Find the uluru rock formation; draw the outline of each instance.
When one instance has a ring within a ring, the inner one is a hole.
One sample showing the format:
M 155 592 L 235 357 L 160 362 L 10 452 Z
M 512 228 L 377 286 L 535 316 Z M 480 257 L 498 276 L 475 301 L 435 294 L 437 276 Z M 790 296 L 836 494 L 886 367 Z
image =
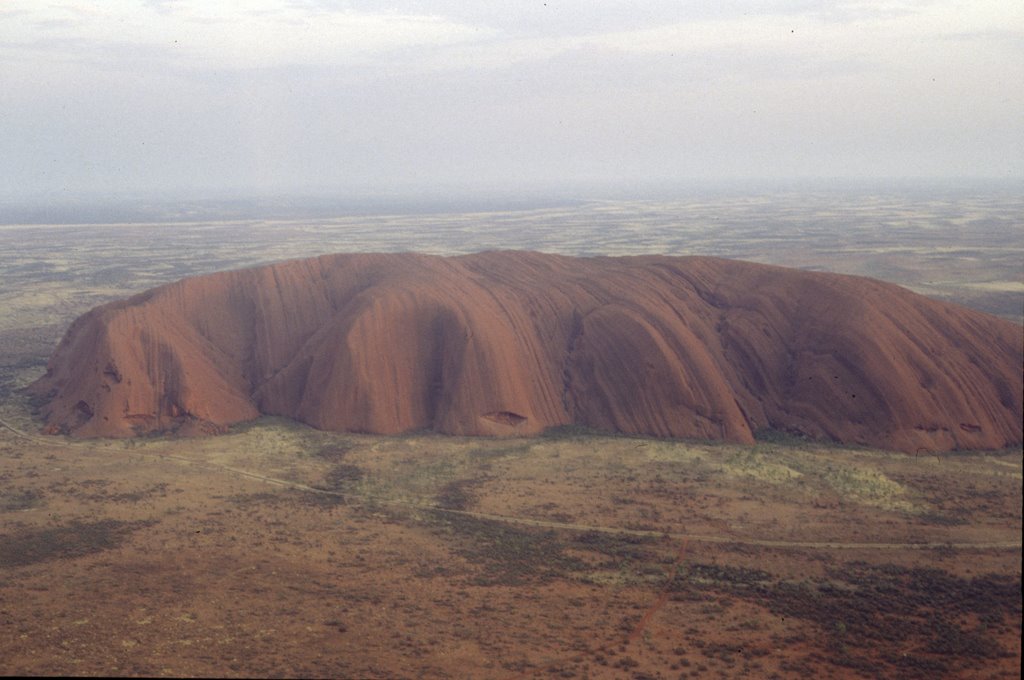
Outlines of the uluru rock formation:
M 655 256 L 576 258 L 528 252 L 490 252 L 449 258 L 414 254 L 332 255 L 186 279 L 92 310 L 74 322 L 31 391 L 41 398 L 48 431 L 83 436 L 127 436 L 160 431 L 211 431 L 264 414 L 284 415 L 323 429 L 383 433 L 426 429 L 458 435 L 529 435 L 566 423 L 625 433 L 752 442 L 756 431 L 769 427 L 834 441 L 909 451 L 1002 448 L 1022 441 L 1022 329 L 1013 323 L 873 280 L 712 258 Z

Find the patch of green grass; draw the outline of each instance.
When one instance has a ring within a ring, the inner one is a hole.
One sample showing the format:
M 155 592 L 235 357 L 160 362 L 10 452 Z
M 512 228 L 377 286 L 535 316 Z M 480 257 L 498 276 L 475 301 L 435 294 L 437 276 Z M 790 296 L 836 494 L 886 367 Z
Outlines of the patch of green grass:
M 581 441 L 588 438 L 617 436 L 615 434 L 600 431 L 586 426 L 575 424 L 569 424 L 548 428 L 540 435 L 542 439 L 555 440 L 560 440 Z
M 281 416 L 268 416 L 264 415 L 251 420 L 239 422 L 229 426 L 228 433 L 235 434 L 246 434 L 262 430 L 279 431 L 301 434 L 306 433 L 316 434 L 320 432 L 309 426 L 292 419 Z
M 600 553 L 616 561 L 650 562 L 655 559 L 654 553 L 648 548 L 660 540 L 654 537 L 591 531 L 576 534 L 572 541 L 572 546 Z
M 32 489 L 0 489 L 0 511 L 4 511 L 8 512 L 26 510 L 43 504 L 43 496 L 42 492 Z
M 320 488 L 331 491 L 339 491 L 350 489 L 356 484 L 362 480 L 364 476 L 363 470 L 357 466 L 344 463 L 339 463 L 332 466 L 325 476 Z
M 753 432 L 756 443 L 771 444 L 788 447 L 803 448 L 811 444 L 816 443 L 813 439 L 800 432 L 783 430 L 771 428 L 765 428 Z
M 96 500 L 111 503 L 117 503 L 138 502 L 149 499 L 154 496 L 165 497 L 168 492 L 168 484 L 164 483 L 159 483 L 145 488 L 130 492 L 116 493 L 107 493 L 104 491 L 83 495 L 89 500 Z
M 466 454 L 469 461 L 484 461 L 509 456 L 519 455 L 529 453 L 535 442 L 531 440 L 508 446 L 478 447 L 470 450 Z
M 436 495 L 436 502 L 438 506 L 445 509 L 466 510 L 476 502 L 476 495 L 473 491 L 473 487 L 478 485 L 481 480 L 463 479 L 449 482 L 442 487 Z
M 94 522 L 75 522 L 59 527 L 25 529 L 16 533 L 0 535 L 0 568 L 21 567 L 49 561 L 78 558 L 118 547 L 136 530 L 154 524 L 147 521 L 128 522 L 107 519 Z
M 970 522 L 966 517 L 932 511 L 918 514 L 918 519 L 924 523 L 939 526 L 961 526 L 966 525 Z
M 912 513 L 919 509 L 909 498 L 906 489 L 879 470 L 840 463 L 827 463 L 821 474 L 825 482 L 843 497 L 868 505 L 888 510 L 896 510 Z
M 323 444 L 313 452 L 313 456 L 332 463 L 340 463 L 344 458 L 355 446 L 352 442 L 345 440 L 339 441 L 331 441 Z
M 473 580 L 479 585 L 520 585 L 562 577 L 584 568 L 583 562 L 565 555 L 563 542 L 554 531 L 515 526 L 502 522 L 443 512 L 430 512 L 430 516 L 435 527 L 451 536 L 455 552 L 481 569 Z
M 779 484 L 789 482 L 802 476 L 801 472 L 783 463 L 780 456 L 770 454 L 756 448 L 742 448 L 729 451 L 722 457 L 721 470 L 727 473 L 755 478 L 767 482 Z
M 825 577 L 794 581 L 781 579 L 761 570 L 695 563 L 686 565 L 685 573 L 672 583 L 672 590 L 683 596 L 696 592 L 734 595 L 750 601 L 782 617 L 800 619 L 814 624 L 826 639 L 835 665 L 870 670 L 872 675 L 900 675 L 896 670 L 910 666 L 920 671 L 940 671 L 944 673 L 1010 654 L 991 633 L 997 631 L 1010 634 L 1014 626 L 1019 636 L 1021 611 L 1021 577 L 990 574 L 965 579 L 939 569 L 849 562 L 829 570 Z M 917 650 L 911 659 L 903 652 L 908 649 Z M 967 623 L 973 617 L 978 623 Z

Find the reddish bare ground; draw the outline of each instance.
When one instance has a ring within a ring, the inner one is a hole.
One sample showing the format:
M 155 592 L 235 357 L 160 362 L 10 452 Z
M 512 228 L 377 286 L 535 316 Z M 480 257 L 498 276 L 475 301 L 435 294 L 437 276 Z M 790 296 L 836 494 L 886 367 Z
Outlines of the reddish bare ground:
M 492 252 L 449 258 L 412 254 L 334 255 L 187 279 L 91 311 L 73 323 L 33 391 L 43 398 L 47 430 L 83 436 L 127 436 L 154 431 L 207 432 L 266 413 L 292 417 L 321 429 L 389 433 L 425 429 L 457 435 L 531 435 L 556 425 L 581 424 L 605 431 L 750 442 L 758 429 L 774 428 L 832 440 L 907 451 L 1002 448 L 1022 441 L 1022 329 L 1013 323 L 873 280 L 703 257 L 574 258 L 527 252 Z

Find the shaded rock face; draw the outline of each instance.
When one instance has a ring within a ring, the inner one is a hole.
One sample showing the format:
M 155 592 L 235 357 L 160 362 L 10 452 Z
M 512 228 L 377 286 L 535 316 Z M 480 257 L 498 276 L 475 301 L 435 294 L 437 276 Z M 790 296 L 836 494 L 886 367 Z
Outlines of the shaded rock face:
M 1022 328 L 1005 320 L 924 297 L 879 281 L 702 257 L 574 258 L 526 252 L 491 252 L 448 258 L 411 254 L 335 255 L 187 279 L 93 310 L 75 321 L 51 358 L 47 374 L 30 388 L 46 402 L 42 410 L 50 432 L 120 437 L 160 431 L 213 432 L 264 413 L 288 416 L 322 429 L 392 434 L 423 429 L 458 435 L 531 435 L 556 425 L 577 424 L 614 432 L 752 442 L 755 431 L 771 427 L 824 439 L 914 452 L 1002 447 L 1022 442 Z

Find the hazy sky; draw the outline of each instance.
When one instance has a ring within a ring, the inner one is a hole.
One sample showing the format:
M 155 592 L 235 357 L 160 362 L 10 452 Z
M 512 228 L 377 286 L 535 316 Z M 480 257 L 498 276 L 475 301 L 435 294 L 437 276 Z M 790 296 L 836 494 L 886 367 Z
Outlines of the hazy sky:
M 366 0 L 106 0 L 91 2 L 0 0 L 0 195 L 161 191 L 206 195 L 228 190 L 263 192 L 344 192 L 491 187 L 530 188 L 547 184 L 641 185 L 661 181 L 773 177 L 1024 177 L 1024 3 L 1019 0 L 894 0 L 634 1 L 570 0 L 479 2 L 460 0 L 373 2 Z

